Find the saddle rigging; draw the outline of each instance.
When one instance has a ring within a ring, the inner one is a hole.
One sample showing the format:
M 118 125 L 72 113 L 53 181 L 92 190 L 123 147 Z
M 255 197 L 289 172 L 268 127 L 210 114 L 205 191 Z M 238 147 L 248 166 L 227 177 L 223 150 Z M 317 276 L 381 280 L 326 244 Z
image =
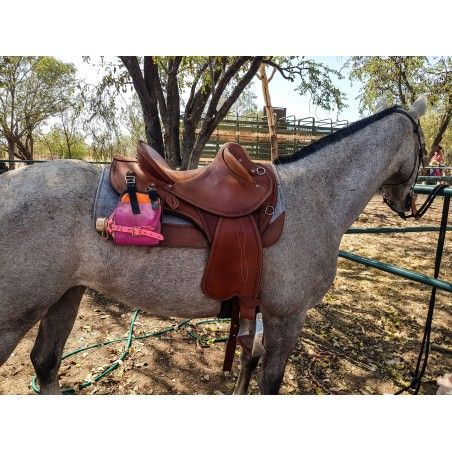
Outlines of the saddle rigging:
M 175 224 L 162 224 L 163 246 L 210 247 L 210 253 L 201 284 L 203 292 L 209 297 L 221 301 L 230 301 L 231 327 L 223 369 L 230 371 L 237 341 L 251 356 L 259 356 L 265 353 L 262 341 L 263 333 L 262 316 L 259 312 L 261 279 L 263 263 L 263 247 L 273 245 L 281 236 L 284 223 L 284 212 L 272 219 L 277 199 L 277 180 L 270 164 L 259 164 L 252 162 L 245 150 L 236 143 L 227 143 L 221 147 L 213 162 L 208 166 L 186 171 L 172 170 L 161 156 L 147 144 L 140 141 L 137 148 L 137 160 L 122 156 L 114 158 L 110 170 L 110 182 L 117 193 L 128 191 L 127 182 L 133 174 L 136 191 L 156 191 L 164 212 L 187 219 L 194 225 L 183 226 Z

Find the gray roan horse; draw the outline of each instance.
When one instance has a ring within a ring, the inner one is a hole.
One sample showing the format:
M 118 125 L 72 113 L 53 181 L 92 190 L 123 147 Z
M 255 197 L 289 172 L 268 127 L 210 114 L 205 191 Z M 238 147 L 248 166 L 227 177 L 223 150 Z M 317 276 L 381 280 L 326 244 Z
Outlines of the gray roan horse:
M 214 317 L 220 310 L 220 302 L 209 299 L 201 291 L 201 279 L 208 255 L 207 249 L 117 247 L 101 238 L 93 227 L 92 208 L 100 173 L 99 167 L 80 161 L 58 161 L 39 164 L 2 174 L 0 182 L 0 366 L 6 361 L 20 340 L 35 323 L 41 321 L 31 357 L 43 395 L 60 393 L 58 374 L 63 348 L 75 320 L 84 288 L 89 287 L 128 305 L 159 316 L 184 317 Z M 275 394 L 279 391 L 287 360 L 300 333 L 308 309 L 317 305 L 330 287 L 335 276 L 340 240 L 380 187 L 394 211 L 401 213 L 408 210 L 411 194 L 419 163 L 419 135 L 414 132 L 413 120 L 391 107 L 380 111 L 374 115 L 326 137 L 286 158 L 281 158 L 275 165 L 284 192 L 286 215 L 285 229 L 280 241 L 265 250 L 261 296 L 266 354 L 263 358 L 259 381 L 261 394 Z M 236 395 L 246 393 L 251 375 L 259 360 L 242 354 L 240 373 L 235 390 Z M 420 97 L 408 111 L 415 122 L 427 110 L 426 100 Z

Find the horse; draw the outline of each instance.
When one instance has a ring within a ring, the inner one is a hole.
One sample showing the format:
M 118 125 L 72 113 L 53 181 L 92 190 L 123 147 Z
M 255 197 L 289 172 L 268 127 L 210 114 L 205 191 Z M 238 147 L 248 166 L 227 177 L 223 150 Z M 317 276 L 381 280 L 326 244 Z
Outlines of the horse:
M 3 174 L 0 186 L 0 366 L 6 361 L 27 331 L 40 320 L 39 330 L 30 356 L 42 394 L 60 394 L 58 374 L 64 346 L 76 318 L 83 292 L 88 287 L 122 303 L 158 316 L 198 318 L 216 316 L 220 310 L 220 302 L 209 298 L 201 291 L 201 280 L 208 257 L 209 249 L 119 247 L 100 237 L 93 226 L 92 209 L 101 169 L 84 161 L 62 160 L 34 165 Z M 241 352 L 239 374 L 233 394 L 246 394 L 253 371 L 262 358 L 258 381 L 260 394 L 278 394 L 287 361 L 300 334 L 308 310 L 320 303 L 335 278 L 339 247 L 342 237 L 379 189 L 387 203 L 400 216 L 409 210 L 421 157 L 418 152 L 423 136 L 417 121 L 427 108 L 427 101 L 422 96 L 407 110 L 395 107 L 385 108 L 275 162 L 274 167 L 282 187 L 286 216 L 283 234 L 277 243 L 264 250 L 264 266 L 261 284 L 261 310 L 263 317 L 266 354 L 260 359 Z

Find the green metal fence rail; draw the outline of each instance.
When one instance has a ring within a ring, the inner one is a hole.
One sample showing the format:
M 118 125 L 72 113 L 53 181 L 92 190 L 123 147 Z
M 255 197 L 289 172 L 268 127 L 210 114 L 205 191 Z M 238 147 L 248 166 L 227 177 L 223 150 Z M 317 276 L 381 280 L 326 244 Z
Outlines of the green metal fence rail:
M 270 160 L 271 151 L 268 136 L 269 132 L 267 118 L 259 114 L 255 115 L 242 116 L 229 114 L 223 119 L 206 144 L 202 157 L 207 158 L 212 158 L 225 141 L 221 136 L 226 132 L 234 133 L 233 140 L 246 147 L 252 158 L 256 160 Z M 329 119 L 317 119 L 309 117 L 298 119 L 293 115 L 276 119 L 276 134 L 286 137 L 278 142 L 278 149 L 281 156 L 292 153 L 304 146 L 309 145 L 313 138 L 316 139 L 334 132 L 349 125 L 348 120 L 336 121 Z
M 449 292 L 452 292 L 452 283 L 438 279 L 416 272 L 372 259 L 341 250 L 339 253 L 339 257 L 345 258 L 352 261 L 396 275 L 412 281 L 419 282 L 426 285 Z
M 351 253 L 346 251 L 340 250 L 338 256 L 346 259 L 402 277 L 409 280 L 421 283 L 425 285 L 449 292 L 452 292 L 452 283 L 407 269 L 399 267 L 373 259 Z M 392 228 L 350 228 L 345 234 L 370 233 L 396 233 L 419 232 L 435 232 L 440 230 L 440 227 L 430 226 L 420 226 L 418 227 Z M 416 185 L 414 189 L 415 193 L 427 195 L 431 193 L 434 187 L 421 185 Z M 438 196 L 452 198 L 452 188 L 450 187 L 443 190 Z M 452 227 L 447 227 L 445 231 L 451 231 Z

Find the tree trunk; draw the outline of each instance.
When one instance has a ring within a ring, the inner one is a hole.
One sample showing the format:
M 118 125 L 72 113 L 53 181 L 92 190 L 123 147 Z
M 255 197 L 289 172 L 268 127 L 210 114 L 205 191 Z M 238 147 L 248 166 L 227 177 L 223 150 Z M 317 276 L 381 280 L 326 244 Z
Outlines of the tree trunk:
M 182 151 L 181 155 L 182 159 L 181 165 L 181 169 L 184 170 L 188 169 L 188 167 L 190 156 L 194 148 L 196 141 L 196 125 L 191 121 L 187 121 L 185 118 L 184 125 Z
M 265 68 L 265 64 L 261 64 L 259 69 L 259 73 L 261 81 L 267 119 L 269 129 L 269 133 L 271 152 L 271 160 L 274 161 L 278 158 L 278 147 L 276 127 L 275 117 L 271 103 L 271 99 L 269 89 L 269 81 L 267 77 Z
M 139 98 L 143 113 L 146 137 L 147 141 L 160 155 L 164 156 L 164 148 L 161 130 L 160 120 L 158 115 L 157 102 L 155 92 L 149 84 L 149 79 L 144 77 L 138 62 L 137 56 L 121 56 L 120 58 L 127 70 L 132 80 L 132 82 Z M 152 63 L 151 57 L 145 57 L 145 72 L 147 77 L 149 64 Z M 152 70 L 149 72 L 152 74 Z
M 9 138 L 7 139 L 8 145 L 8 159 L 11 160 L 15 160 L 15 145 L 13 139 Z M 15 163 L 13 162 L 9 162 L 9 170 L 14 170 L 15 168 Z
M 443 136 L 447 129 L 449 125 L 452 115 L 452 108 L 451 108 L 446 111 L 441 121 L 441 123 L 437 133 L 433 141 L 432 146 L 427 158 L 427 161 L 429 164 L 437 147 L 441 143 Z
M 181 167 L 180 145 L 180 100 L 179 87 L 177 77 L 179 67 L 183 57 L 176 57 L 169 60 L 169 71 L 167 85 L 166 112 L 167 115 L 165 123 L 165 156 L 169 164 L 173 168 Z
M 15 155 L 19 158 L 23 160 L 32 160 L 33 158 L 33 154 L 32 143 L 30 149 L 30 143 L 29 145 L 28 139 L 26 144 L 22 143 L 19 138 L 15 137 L 13 137 L 15 149 Z M 26 163 L 29 164 L 31 163 Z

